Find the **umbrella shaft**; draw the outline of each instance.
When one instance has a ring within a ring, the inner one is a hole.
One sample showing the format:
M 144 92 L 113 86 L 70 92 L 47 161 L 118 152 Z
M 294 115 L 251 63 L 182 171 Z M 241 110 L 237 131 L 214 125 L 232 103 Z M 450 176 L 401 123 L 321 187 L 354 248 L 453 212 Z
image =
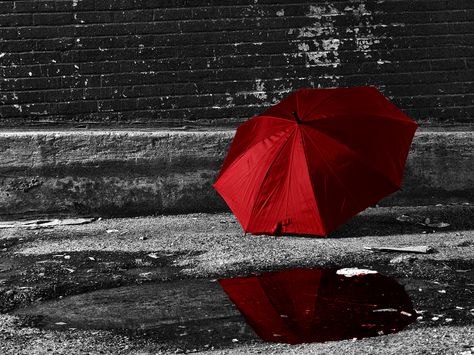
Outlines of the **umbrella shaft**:
M 300 124 L 301 122 L 300 117 L 299 119 L 298 115 L 296 111 L 294 111 L 293 114 L 297 123 Z

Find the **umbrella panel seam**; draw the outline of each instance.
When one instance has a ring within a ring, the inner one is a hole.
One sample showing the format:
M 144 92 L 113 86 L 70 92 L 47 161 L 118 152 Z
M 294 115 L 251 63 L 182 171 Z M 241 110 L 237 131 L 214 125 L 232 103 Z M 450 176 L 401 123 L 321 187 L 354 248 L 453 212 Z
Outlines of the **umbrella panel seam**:
M 401 187 L 396 183 L 389 177 L 388 177 L 383 173 L 377 169 L 373 167 L 357 152 L 353 150 L 348 146 L 340 141 L 321 131 L 309 125 L 307 126 L 320 134 L 321 134 L 325 136 L 331 140 L 342 146 L 354 155 L 355 158 L 363 165 L 372 172 L 386 180 L 392 185 L 397 188 Z M 318 148 L 318 153 L 322 154 L 319 150 Z M 325 158 L 324 161 L 326 162 Z
M 285 142 L 279 150 L 272 162 L 269 166 L 266 172 L 261 184 L 258 189 L 254 202 L 248 223 L 246 227 L 247 230 L 248 226 L 252 224 L 252 221 L 257 203 L 259 199 L 265 182 L 268 178 L 269 171 L 270 171 L 272 167 L 275 163 L 285 147 L 292 138 L 292 136 L 295 132 L 295 128 L 293 125 L 293 130 L 287 138 L 286 142 Z
M 262 138 L 262 139 L 254 142 L 250 145 L 231 161 L 227 166 L 224 171 L 223 171 L 219 174 L 218 179 L 222 176 L 239 160 L 252 148 L 256 145 L 262 142 L 266 139 L 268 139 L 272 137 L 277 136 L 281 133 L 282 137 L 287 133 L 287 131 L 291 130 L 292 126 L 288 126 L 290 127 L 285 128 L 278 132 L 267 136 Z M 291 121 L 276 117 L 268 116 L 258 116 L 253 119 L 262 117 L 275 118 L 286 121 L 291 125 Z M 235 140 L 235 135 L 234 138 Z
M 312 195 L 313 199 L 319 218 L 319 222 L 323 232 L 325 236 L 327 233 L 327 229 L 324 223 L 323 222 L 323 218 L 321 218 L 321 215 L 319 206 L 317 202 L 315 191 L 312 180 L 309 173 L 309 166 L 307 157 L 306 152 L 304 140 L 304 135 L 301 129 L 300 130 L 300 136 L 302 147 L 305 162 L 308 170 L 307 171 L 309 181 L 312 192 Z

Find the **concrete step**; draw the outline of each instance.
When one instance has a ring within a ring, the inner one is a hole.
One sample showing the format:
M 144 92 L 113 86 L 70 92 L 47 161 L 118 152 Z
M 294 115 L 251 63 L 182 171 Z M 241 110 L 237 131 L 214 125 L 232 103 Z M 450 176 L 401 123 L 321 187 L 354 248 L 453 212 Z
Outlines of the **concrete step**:
M 5 220 L 27 215 L 71 215 L 131 216 L 174 213 L 214 212 L 227 210 L 226 204 L 211 187 L 213 183 L 235 132 L 231 129 L 186 131 L 178 130 L 127 129 L 99 130 L 41 129 L 37 130 L 5 130 L 0 133 L 0 218 Z M 474 195 L 474 131 L 450 131 L 420 130 L 415 137 L 408 160 L 403 189 L 381 201 L 380 205 L 414 205 L 453 202 L 473 202 Z

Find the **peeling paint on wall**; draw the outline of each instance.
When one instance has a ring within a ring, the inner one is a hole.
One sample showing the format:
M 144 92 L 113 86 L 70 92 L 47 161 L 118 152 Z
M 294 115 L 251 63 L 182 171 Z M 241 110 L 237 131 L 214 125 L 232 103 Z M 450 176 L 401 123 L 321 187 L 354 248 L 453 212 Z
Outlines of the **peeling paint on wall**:
M 299 28 L 297 34 L 297 47 L 301 55 L 304 55 L 306 60 L 306 66 L 329 66 L 337 67 L 340 63 L 338 56 L 338 50 L 340 42 L 337 38 L 337 31 L 334 25 L 334 21 L 333 17 L 339 15 L 338 10 L 331 4 L 317 5 L 310 6 L 306 16 L 316 20 L 310 25 Z M 313 39 L 308 42 L 307 39 Z
M 255 82 L 255 89 L 254 96 L 261 100 L 263 100 L 267 99 L 267 94 L 265 91 L 265 87 L 263 81 L 260 79 L 256 79 Z
M 385 37 L 380 35 L 376 36 L 372 31 L 376 26 L 371 11 L 367 9 L 365 2 L 362 1 L 350 6 L 346 6 L 343 10 L 338 10 L 335 5 L 328 3 L 309 6 L 306 17 L 314 20 L 312 24 L 296 29 L 292 29 L 287 33 L 292 34 L 296 33 L 297 39 L 295 42 L 300 56 L 304 56 L 307 67 L 317 66 L 338 67 L 342 64 L 339 52 L 347 48 L 351 48 L 351 42 L 354 43 L 357 52 L 367 59 L 372 58 L 374 46 L 380 43 Z M 353 24 L 344 28 L 344 26 L 337 26 L 337 20 L 348 16 L 354 18 Z

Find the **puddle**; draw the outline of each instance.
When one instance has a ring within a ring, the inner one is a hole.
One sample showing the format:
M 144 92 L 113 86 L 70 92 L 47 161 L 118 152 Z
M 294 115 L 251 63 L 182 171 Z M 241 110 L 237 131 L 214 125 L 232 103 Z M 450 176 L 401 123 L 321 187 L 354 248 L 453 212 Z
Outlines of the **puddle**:
M 26 306 L 36 300 L 50 300 L 80 294 L 86 294 L 93 291 L 151 282 L 157 283 L 175 279 L 179 276 L 180 267 L 174 265 L 175 261 L 183 254 L 179 253 L 149 252 L 127 252 L 88 251 L 84 252 L 76 252 L 40 255 L 19 255 L 0 257 L 0 312 L 6 312 Z
M 316 342 L 367 337 L 396 332 L 413 322 L 417 318 L 411 302 L 403 287 L 394 280 L 377 273 L 352 276 L 333 269 L 293 269 L 284 271 L 265 273 L 254 276 L 216 280 L 194 279 L 142 284 L 95 291 L 37 304 L 17 310 L 13 313 L 31 321 L 34 326 L 46 329 L 103 329 L 116 331 L 166 344 L 171 348 L 190 349 L 208 349 L 234 346 L 239 343 L 265 341 L 291 343 Z
M 262 274 L 257 276 L 220 280 L 220 284 L 258 335 L 265 341 L 288 343 L 292 344 L 368 337 L 397 332 L 405 327 L 417 318 L 411 302 L 403 287 L 393 279 L 368 270 L 360 270 L 363 274 L 358 275 L 357 269 L 332 270 L 328 269 L 294 269 L 292 270 Z

